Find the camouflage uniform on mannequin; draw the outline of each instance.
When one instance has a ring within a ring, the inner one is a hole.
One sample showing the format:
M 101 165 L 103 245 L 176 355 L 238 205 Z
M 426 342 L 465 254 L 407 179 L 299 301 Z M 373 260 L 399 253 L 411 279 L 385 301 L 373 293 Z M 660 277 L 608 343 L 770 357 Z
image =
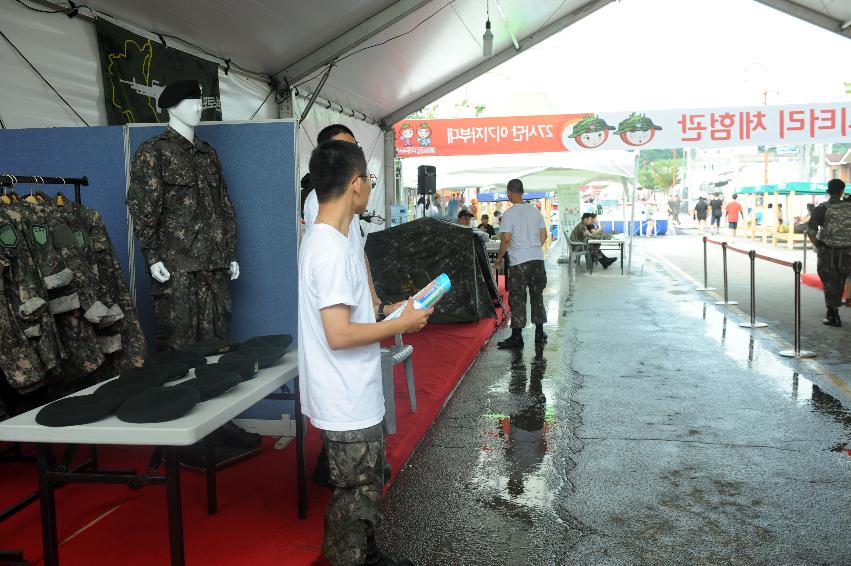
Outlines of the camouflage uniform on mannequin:
M 198 81 L 181 81 L 167 85 L 158 99 L 160 107 L 170 109 L 169 130 L 141 144 L 133 160 L 127 203 L 134 222 L 134 228 L 151 275 L 151 294 L 155 308 L 157 350 L 177 349 L 202 340 L 227 338 L 231 315 L 231 307 L 228 282 L 240 274 L 235 252 L 236 234 L 235 215 L 222 174 L 218 155 L 210 145 L 194 136 L 194 127 L 200 122 L 201 92 Z
M 843 289 L 846 281 L 851 274 L 851 202 L 844 202 L 842 198 L 846 185 L 841 179 L 833 179 L 828 184 L 827 190 L 830 197 L 828 201 L 820 204 L 813 210 L 808 226 L 808 234 L 816 249 L 818 260 L 818 273 L 823 285 L 827 313 L 822 322 L 827 326 L 841 327 L 841 322 L 838 309 L 841 305 Z

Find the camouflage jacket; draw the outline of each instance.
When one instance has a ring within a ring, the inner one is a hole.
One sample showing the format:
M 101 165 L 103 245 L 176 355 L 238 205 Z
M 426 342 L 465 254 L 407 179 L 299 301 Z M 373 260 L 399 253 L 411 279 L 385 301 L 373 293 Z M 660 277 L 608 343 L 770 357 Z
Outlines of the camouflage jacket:
M 166 132 L 146 141 L 138 148 L 132 164 L 129 190 L 126 201 L 133 219 L 135 232 L 148 266 L 161 261 L 168 270 L 190 272 L 226 268 L 235 260 L 236 226 L 235 214 L 222 173 L 218 155 L 210 145 L 196 137 L 195 144 L 191 143 L 170 127 Z

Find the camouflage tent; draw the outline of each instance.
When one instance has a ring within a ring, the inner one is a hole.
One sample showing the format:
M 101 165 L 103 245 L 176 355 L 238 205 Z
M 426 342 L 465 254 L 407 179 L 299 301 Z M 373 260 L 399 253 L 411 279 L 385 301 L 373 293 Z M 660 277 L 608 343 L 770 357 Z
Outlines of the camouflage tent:
M 445 221 L 432 218 L 422 218 L 369 235 L 365 248 L 377 293 L 384 300 L 397 301 L 411 296 L 441 273 L 447 273 L 452 283 L 452 289 L 438 304 L 430 321 L 437 323 L 473 322 L 486 317 L 496 317 L 495 308 L 499 301 L 498 292 L 489 267 L 483 241 L 470 229 Z

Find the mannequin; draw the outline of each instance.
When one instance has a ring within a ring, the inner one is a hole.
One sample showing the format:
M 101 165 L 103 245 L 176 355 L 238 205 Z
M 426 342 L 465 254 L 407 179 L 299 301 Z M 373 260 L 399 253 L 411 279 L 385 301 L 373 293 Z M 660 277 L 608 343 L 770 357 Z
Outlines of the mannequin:
M 169 127 L 175 130 L 193 144 L 195 139 L 194 132 L 195 128 L 200 122 L 202 111 L 201 98 L 189 98 L 183 100 L 173 107 L 168 109 L 169 117 Z M 150 267 L 151 276 L 161 283 L 168 281 L 172 275 L 162 262 L 157 262 Z M 231 280 L 236 280 L 240 274 L 238 262 L 232 261 L 229 268 Z
M 218 154 L 209 144 L 195 136 L 195 127 L 199 124 L 202 110 L 200 85 L 196 80 L 170 82 L 160 94 L 158 105 L 169 111 L 169 129 L 139 145 L 132 163 L 127 204 L 134 223 L 134 229 L 151 276 L 151 296 L 155 311 L 157 350 L 179 349 L 199 341 L 228 338 L 231 313 L 229 282 L 238 278 L 240 271 L 236 256 L 236 217 L 227 189 Z

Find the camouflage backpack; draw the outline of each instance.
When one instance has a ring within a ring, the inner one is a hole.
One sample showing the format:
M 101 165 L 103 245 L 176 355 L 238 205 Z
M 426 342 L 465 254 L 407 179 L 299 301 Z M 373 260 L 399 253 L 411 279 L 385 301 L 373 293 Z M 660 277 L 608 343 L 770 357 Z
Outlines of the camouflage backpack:
M 851 247 L 851 202 L 840 202 L 838 203 L 831 203 L 826 205 L 825 221 L 820 235 L 820 239 L 823 243 L 832 248 L 840 248 Z

